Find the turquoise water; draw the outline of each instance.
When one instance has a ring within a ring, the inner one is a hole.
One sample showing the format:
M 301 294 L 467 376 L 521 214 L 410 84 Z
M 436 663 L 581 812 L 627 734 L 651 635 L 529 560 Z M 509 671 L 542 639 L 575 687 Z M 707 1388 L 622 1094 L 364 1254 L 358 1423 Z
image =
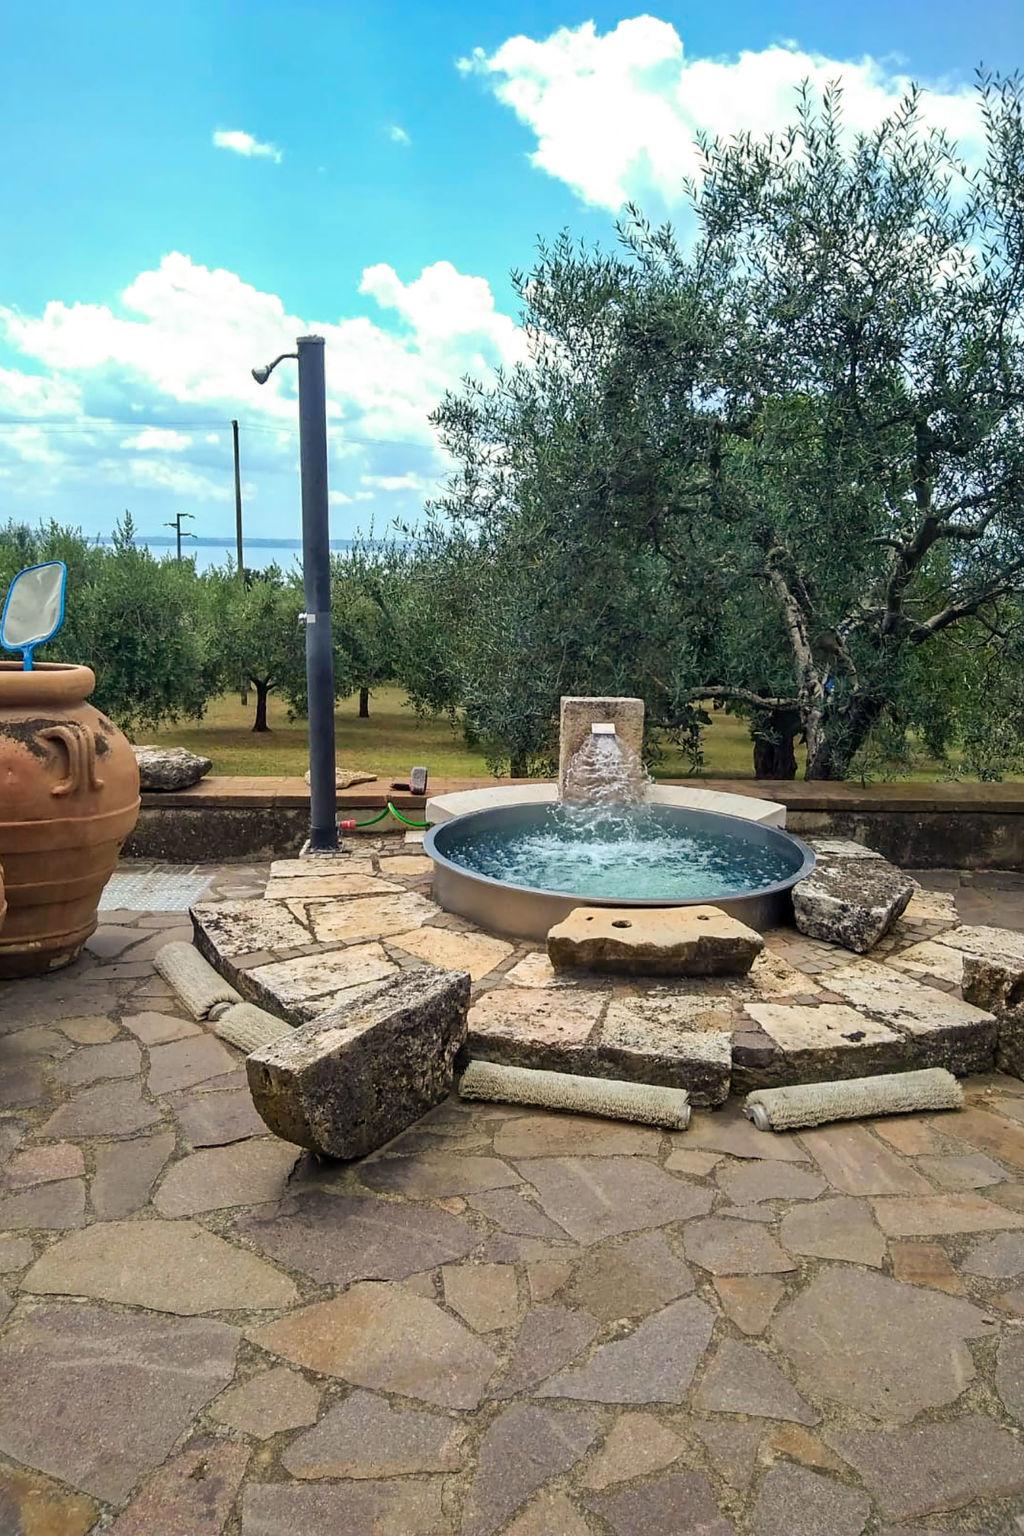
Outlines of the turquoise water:
M 680 813 L 656 806 L 605 813 L 565 805 L 538 809 L 535 824 L 487 832 L 464 831 L 445 838 L 442 852 L 453 862 L 479 874 L 527 888 L 602 899 L 665 901 L 725 898 L 773 885 L 794 876 L 803 858 L 797 845 L 761 846 L 727 823 L 712 830 L 680 822 Z

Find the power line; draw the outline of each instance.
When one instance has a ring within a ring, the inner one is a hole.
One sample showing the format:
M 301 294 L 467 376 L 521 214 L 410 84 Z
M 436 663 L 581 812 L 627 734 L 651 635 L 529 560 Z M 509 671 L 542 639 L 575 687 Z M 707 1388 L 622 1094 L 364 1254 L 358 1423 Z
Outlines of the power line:
M 13 417 L 0 419 L 0 429 L 29 426 L 44 427 L 51 431 L 85 435 L 97 429 L 105 429 L 131 432 L 141 429 L 196 431 L 226 433 L 230 432 L 230 424 L 219 425 L 209 421 L 198 422 L 136 419 L 124 422 L 108 418 L 90 418 L 87 424 L 71 423 L 62 418 Z M 332 425 L 329 421 L 328 432 L 343 433 L 346 441 L 362 445 L 387 447 L 394 446 L 432 453 L 436 451 L 433 445 L 401 439 L 372 437 L 350 434 L 341 423 Z M 240 427 L 247 431 L 280 434 L 295 436 L 298 429 L 293 426 L 239 421 Z

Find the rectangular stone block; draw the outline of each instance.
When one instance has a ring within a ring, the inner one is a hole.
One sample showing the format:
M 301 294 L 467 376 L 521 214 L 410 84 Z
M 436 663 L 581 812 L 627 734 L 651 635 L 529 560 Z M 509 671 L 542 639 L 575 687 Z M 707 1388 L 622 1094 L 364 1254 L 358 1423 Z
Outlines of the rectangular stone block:
M 564 793 L 566 771 L 569 761 L 590 734 L 592 725 L 596 723 L 609 723 L 615 725 L 618 741 L 642 757 L 644 720 L 644 704 L 642 699 L 626 697 L 586 697 L 564 696 L 561 700 L 560 716 L 558 789 L 560 799 Z
M 556 969 L 586 969 L 616 974 L 639 975 L 712 976 L 746 974 L 765 944 L 761 935 L 713 905 L 648 909 L 580 906 L 547 933 L 548 956 Z
M 897 868 L 880 857 L 829 856 L 819 856 L 816 868 L 793 888 L 794 917 L 797 928 L 803 934 L 861 953 L 867 952 L 884 936 L 905 910 L 916 888 L 916 883 Z
M 992 926 L 962 926 L 939 936 L 939 943 L 960 953 L 963 958 L 962 990 L 964 998 L 980 1007 L 999 1012 L 1017 1007 L 1024 999 L 1024 934 Z
M 997 1026 L 998 1032 L 996 1062 L 999 1069 L 1018 1078 L 1024 1078 L 1024 1008 L 1018 1007 L 1006 1011 L 997 1016 Z
M 455 1056 L 465 1040 L 470 989 L 469 974 L 425 967 L 402 973 L 368 997 L 335 1008 L 250 1056 L 246 1064 L 250 1090 L 261 1117 L 277 1136 L 328 1157 L 347 1159 L 365 1156 L 409 1126 L 452 1092 Z
M 906 1040 L 892 1030 L 845 1005 L 827 1003 L 816 1006 L 747 1002 L 744 1008 L 773 1046 L 770 1056 L 759 1050 L 752 1061 L 744 1052 L 734 1059 L 732 1091 L 745 1092 L 755 1088 L 827 1081 L 909 1069 L 920 1064 L 910 1058 L 911 1048 Z

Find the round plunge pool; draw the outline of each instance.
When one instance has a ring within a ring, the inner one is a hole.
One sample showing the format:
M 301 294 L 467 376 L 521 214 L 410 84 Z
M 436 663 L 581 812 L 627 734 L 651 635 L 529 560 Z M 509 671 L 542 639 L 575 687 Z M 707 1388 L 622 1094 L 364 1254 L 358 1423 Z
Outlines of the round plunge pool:
M 441 906 L 499 934 L 544 940 L 550 928 L 578 906 L 662 907 L 711 903 L 760 931 L 786 921 L 791 913 L 791 887 L 813 870 L 814 855 L 804 842 L 781 829 L 714 812 L 655 804 L 601 811 L 562 804 L 519 804 L 472 812 L 435 825 L 426 835 L 423 849 L 434 861 L 434 894 Z

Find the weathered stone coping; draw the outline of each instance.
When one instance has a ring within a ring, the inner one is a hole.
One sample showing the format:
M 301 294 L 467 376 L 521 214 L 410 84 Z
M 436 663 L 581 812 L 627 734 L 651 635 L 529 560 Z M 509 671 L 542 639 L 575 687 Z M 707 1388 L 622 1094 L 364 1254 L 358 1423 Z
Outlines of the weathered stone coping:
M 787 829 L 801 836 L 840 836 L 862 841 L 903 867 L 1018 870 L 1024 866 L 1024 784 L 903 783 L 870 785 L 795 781 L 679 780 L 657 786 L 772 801 L 785 807 Z M 301 778 L 210 776 L 188 791 L 143 794 L 139 824 L 123 850 L 128 855 L 189 863 L 278 857 L 299 850 L 308 832 L 309 790 Z M 423 819 L 428 799 L 389 789 L 384 779 L 339 793 L 340 814 L 365 820 L 389 800 L 413 819 Z M 431 780 L 429 799 L 470 790 L 521 787 L 536 781 L 438 777 Z M 402 831 L 397 821 L 387 830 Z
M 775 801 L 687 784 L 654 784 L 646 797 L 649 804 L 720 813 L 765 825 L 785 827 L 787 807 Z M 557 786 L 553 783 L 517 783 L 509 781 L 489 786 L 432 795 L 427 802 L 425 820 L 437 823 L 477 811 L 515 805 L 554 804 L 557 800 Z
M 656 788 L 679 787 L 778 802 L 792 812 L 876 813 L 880 812 L 1024 815 L 1024 783 L 937 783 L 903 782 L 864 785 L 848 782 L 700 779 L 658 780 Z M 187 791 L 143 794 L 145 807 L 187 808 L 202 805 L 242 808 L 260 805 L 295 807 L 309 805 L 309 788 L 300 777 L 210 775 Z M 436 777 L 431 778 L 428 798 L 389 789 L 386 778 L 339 792 L 338 803 L 347 808 L 382 807 L 389 799 L 401 809 L 417 810 L 438 796 L 468 790 L 535 785 L 539 788 L 554 788 L 537 780 L 512 780 L 489 777 Z

